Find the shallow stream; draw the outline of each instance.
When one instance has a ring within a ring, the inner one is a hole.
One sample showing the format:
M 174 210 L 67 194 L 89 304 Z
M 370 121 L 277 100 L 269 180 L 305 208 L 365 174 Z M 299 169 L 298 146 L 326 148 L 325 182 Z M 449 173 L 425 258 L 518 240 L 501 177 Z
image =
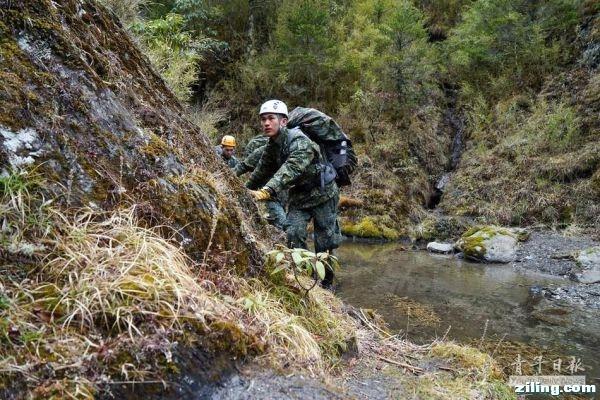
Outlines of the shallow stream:
M 554 287 L 570 283 L 561 278 L 537 273 L 524 273 L 516 271 L 509 265 L 471 263 L 451 256 L 435 255 L 422 251 L 405 251 L 399 243 L 376 244 L 345 242 L 337 252 L 344 268 L 338 275 L 340 283 L 338 295 L 354 306 L 374 309 L 384 317 L 392 331 L 405 333 L 413 341 L 424 342 L 444 335 L 459 342 L 479 345 L 493 349 L 512 347 L 512 353 L 497 354 L 506 371 L 519 363 L 535 364 L 532 368 L 537 369 L 539 361 L 543 363 L 542 370 L 551 373 L 555 359 L 562 359 L 561 374 L 570 374 L 569 368 L 575 356 L 575 363 L 579 358 L 587 370 L 576 374 L 586 374 L 588 383 L 600 384 L 600 320 L 597 312 L 591 314 L 584 310 L 560 304 L 559 309 L 566 310 L 566 315 L 560 315 L 564 324 L 548 323 L 532 316 L 534 300 L 531 287 Z

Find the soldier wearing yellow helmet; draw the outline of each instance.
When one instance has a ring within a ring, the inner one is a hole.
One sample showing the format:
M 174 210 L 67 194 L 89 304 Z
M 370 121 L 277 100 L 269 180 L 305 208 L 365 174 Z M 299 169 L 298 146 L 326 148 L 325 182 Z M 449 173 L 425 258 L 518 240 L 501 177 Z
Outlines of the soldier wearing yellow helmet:
M 215 146 L 215 150 L 218 155 L 223 159 L 230 168 L 234 168 L 238 165 L 239 161 L 234 155 L 236 146 L 236 141 L 234 137 L 230 135 L 225 135 L 222 139 L 220 145 Z

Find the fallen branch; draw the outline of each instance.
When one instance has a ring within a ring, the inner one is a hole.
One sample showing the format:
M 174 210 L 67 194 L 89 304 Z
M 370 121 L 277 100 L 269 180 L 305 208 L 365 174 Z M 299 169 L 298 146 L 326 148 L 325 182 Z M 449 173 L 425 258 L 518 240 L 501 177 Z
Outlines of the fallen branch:
M 384 337 L 387 337 L 394 336 L 387 332 L 376 325 L 371 323 L 368 319 L 364 313 L 363 309 L 360 309 L 360 315 L 363 316 L 358 318 L 364 323 L 371 329 L 376 332 L 382 333 Z
M 409 370 L 413 373 L 415 374 L 424 372 L 424 369 L 416 366 L 401 362 L 392 360 L 381 356 L 376 356 L 380 359 L 391 364 L 402 367 Z

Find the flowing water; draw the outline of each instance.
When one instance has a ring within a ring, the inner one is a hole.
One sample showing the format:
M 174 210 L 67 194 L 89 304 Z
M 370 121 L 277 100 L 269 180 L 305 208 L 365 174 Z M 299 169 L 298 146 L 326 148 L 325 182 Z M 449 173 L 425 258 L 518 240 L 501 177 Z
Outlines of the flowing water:
M 541 360 L 547 369 L 558 353 L 563 360 L 562 373 L 574 356 L 585 364 L 588 383 L 600 384 L 600 321 L 597 314 L 591 315 L 583 310 L 568 308 L 568 323 L 563 326 L 544 322 L 532 317 L 533 298 L 531 294 L 538 286 L 551 287 L 568 284 L 564 279 L 536 273 L 519 273 L 509 265 L 490 264 L 486 265 L 472 263 L 449 256 L 434 255 L 421 251 L 404 251 L 399 244 L 373 244 L 345 242 L 339 250 L 338 254 L 344 268 L 338 275 L 340 283 L 338 295 L 351 304 L 360 307 L 374 309 L 383 316 L 393 331 L 406 333 L 409 339 L 416 341 L 427 341 L 447 334 L 448 338 L 467 343 L 491 343 L 496 342 L 522 344 L 534 352 L 521 357 L 521 361 L 535 364 L 532 353 L 546 358 Z

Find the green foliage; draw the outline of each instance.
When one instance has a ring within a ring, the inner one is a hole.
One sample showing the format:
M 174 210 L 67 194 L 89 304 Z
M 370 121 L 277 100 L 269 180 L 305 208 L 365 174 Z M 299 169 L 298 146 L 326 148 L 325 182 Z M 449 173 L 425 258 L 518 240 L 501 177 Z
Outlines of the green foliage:
M 393 75 L 397 93 L 410 105 L 415 105 L 422 101 L 437 84 L 434 75 L 437 71 L 438 56 L 434 48 L 428 42 L 428 36 L 424 27 L 425 23 L 425 16 L 408 1 L 400 1 L 391 24 L 391 32 L 395 46 Z
M 8 309 L 10 307 L 10 303 L 9 299 L 2 295 L 0 295 L 0 311 Z
M 532 6 L 531 12 L 538 21 L 545 36 L 553 40 L 557 40 L 562 42 L 561 50 L 568 54 L 573 48 L 571 44 L 575 37 L 576 33 L 576 28 L 579 21 L 578 9 L 584 1 L 581 0 L 554 0 L 543 2 L 536 7 Z
M 36 171 L 18 170 L 11 170 L 0 176 L 0 248 L 12 254 L 19 254 L 29 257 L 33 255 L 38 255 L 45 250 L 44 246 L 35 242 L 32 237 L 41 237 L 46 235 L 51 228 L 51 224 L 45 213 L 53 200 L 46 200 L 40 195 L 33 195 L 39 192 L 43 186 L 43 180 Z
M 141 39 L 142 45 L 147 49 L 147 53 L 153 64 L 161 74 L 167 83 L 181 101 L 188 101 L 191 97 L 191 85 L 197 78 L 197 63 L 200 58 L 198 49 L 200 45 L 198 41 L 192 37 L 191 33 L 184 29 L 185 20 L 181 15 L 170 13 L 163 18 L 135 23 L 131 28 Z
M 536 107 L 532 116 L 529 120 L 525 128 L 530 134 L 538 134 L 538 147 L 552 151 L 561 151 L 574 149 L 580 143 L 582 134 L 579 120 L 574 109 L 562 103 L 554 103 L 540 102 Z
M 27 192 L 31 188 L 37 185 L 38 182 L 34 179 L 28 179 L 28 173 L 25 171 L 12 171 L 5 174 L 0 174 L 0 196 L 3 198 L 8 198 L 12 197 L 21 192 Z
M 533 10 L 526 7 L 527 3 L 522 0 L 478 0 L 464 13 L 462 22 L 453 29 L 447 44 L 447 51 L 451 64 L 451 73 L 460 79 L 480 88 L 480 90 L 492 90 L 491 95 L 500 96 L 517 88 L 538 87 L 542 80 L 554 67 L 561 54 L 561 48 L 557 43 L 548 40 L 548 24 L 557 24 L 558 10 L 563 10 L 568 6 L 561 0 L 547 3 L 556 6 L 539 7 Z M 572 26 L 572 13 L 566 13 L 561 21 L 565 25 L 557 31 Z
M 443 32 L 452 27 L 460 20 L 463 9 L 475 0 L 420 0 L 415 2 L 418 7 L 423 10 L 428 17 L 428 24 L 435 33 Z
M 333 3 L 314 0 L 303 0 L 284 3 L 280 10 L 278 24 L 274 35 L 273 52 L 269 56 L 269 60 L 273 63 L 274 73 L 278 75 L 285 84 L 284 88 L 295 98 L 306 100 L 327 96 L 327 92 L 333 90 L 334 76 L 334 62 L 336 58 L 336 36 L 332 34 L 333 18 L 330 11 Z
M 424 27 L 425 21 L 424 15 L 408 1 L 395 2 L 387 0 L 363 0 L 355 2 L 348 12 L 344 22 L 349 34 L 343 43 L 338 69 L 349 82 L 347 87 L 343 85 L 344 90 L 353 89 L 347 96 L 360 104 L 362 108 L 369 105 L 384 109 L 392 107 L 398 103 L 412 105 L 422 97 L 434 82 L 431 75 L 436 69 L 436 51 L 427 41 L 427 33 Z M 390 98 L 398 99 L 398 102 L 389 102 Z M 388 110 L 394 112 L 398 108 Z M 377 94 L 374 98 L 371 93 Z
M 213 5 L 204 0 L 175 0 L 172 11 L 177 13 L 183 16 L 186 22 L 186 27 L 191 30 L 195 30 L 199 34 L 210 34 L 215 35 L 214 31 L 205 29 L 208 25 L 222 16 L 222 11 L 218 5 Z
M 292 249 L 283 248 L 270 251 L 267 255 L 270 264 L 275 266 L 270 275 L 276 275 L 283 271 L 291 268 L 297 272 L 303 274 L 310 276 L 317 276 L 321 279 L 325 278 L 326 269 L 333 271 L 339 268 L 339 261 L 336 257 L 326 252 L 316 254 L 307 250 L 298 248 Z

